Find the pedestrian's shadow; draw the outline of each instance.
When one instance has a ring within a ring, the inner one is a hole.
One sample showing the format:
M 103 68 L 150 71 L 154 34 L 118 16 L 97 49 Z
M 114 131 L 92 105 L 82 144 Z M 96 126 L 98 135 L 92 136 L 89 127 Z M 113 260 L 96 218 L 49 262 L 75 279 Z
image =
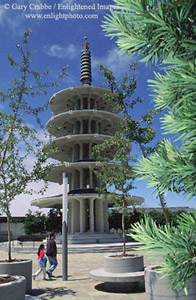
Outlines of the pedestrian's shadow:
M 61 297 L 65 296 L 66 295 L 70 295 L 74 296 L 76 293 L 76 292 L 65 287 L 50 288 L 46 287 L 48 288 L 36 289 L 32 289 L 32 290 L 29 296 L 35 297 L 39 297 L 38 299 L 42 300 L 55 299 L 56 296 Z M 31 299 L 33 298 L 28 298 Z

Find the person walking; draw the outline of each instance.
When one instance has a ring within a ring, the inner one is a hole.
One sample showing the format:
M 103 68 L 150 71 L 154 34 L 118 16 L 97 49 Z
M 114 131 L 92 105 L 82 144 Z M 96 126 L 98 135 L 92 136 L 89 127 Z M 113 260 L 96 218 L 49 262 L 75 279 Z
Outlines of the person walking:
M 50 238 L 47 243 L 47 247 L 46 254 L 48 258 L 49 262 L 49 266 L 48 271 L 46 271 L 47 274 L 49 278 L 53 277 L 52 274 L 53 270 L 54 271 L 58 264 L 57 259 L 57 249 L 55 240 L 56 236 L 55 233 L 51 233 L 50 236 Z
M 46 270 L 47 258 L 44 253 L 44 244 L 41 244 L 39 247 L 37 254 L 38 256 L 38 262 L 39 268 L 37 272 L 33 274 L 33 279 L 35 280 L 41 272 L 43 273 L 43 277 L 42 277 L 44 281 L 46 278 Z

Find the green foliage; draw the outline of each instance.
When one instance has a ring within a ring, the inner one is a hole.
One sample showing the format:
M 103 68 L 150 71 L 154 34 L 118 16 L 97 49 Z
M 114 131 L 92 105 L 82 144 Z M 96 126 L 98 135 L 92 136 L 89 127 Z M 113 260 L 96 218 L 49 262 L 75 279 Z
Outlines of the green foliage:
M 37 211 L 34 213 L 31 212 L 33 211 L 28 210 L 28 212 L 25 216 L 24 226 L 24 230 L 26 235 L 32 235 L 36 234 L 41 233 L 41 234 L 46 233 L 46 221 L 47 219 L 44 213 L 43 215 L 41 212 Z
M 48 232 L 54 232 L 58 233 L 62 231 L 62 215 L 60 210 L 56 209 L 50 209 L 47 215 L 47 216 L 41 212 L 37 211 L 33 213 L 29 210 L 27 214 L 25 215 L 24 228 L 25 234 L 28 235 L 42 234 Z
M 133 185 L 133 180 L 135 179 L 136 175 L 130 163 L 135 161 L 134 157 L 127 155 L 128 151 L 130 148 L 129 141 L 123 138 L 122 134 L 119 132 L 117 132 L 114 137 L 107 140 L 103 143 L 99 145 L 93 147 L 93 152 L 96 159 L 102 162 L 99 171 L 94 170 L 97 177 L 101 179 L 102 187 L 99 192 L 107 195 L 107 188 L 113 187 L 113 190 L 110 191 L 110 197 L 114 201 L 116 205 L 122 207 L 122 200 L 126 206 L 131 203 L 131 198 L 127 197 L 129 195 L 129 191 L 134 188 Z M 112 158 L 103 155 L 104 150 L 113 149 L 117 150 L 113 154 Z
M 127 155 L 130 149 L 129 141 L 124 138 L 122 132 L 117 132 L 114 137 L 112 137 L 101 144 L 93 147 L 93 152 L 97 160 L 101 161 L 100 166 L 98 170 L 93 170 L 97 177 L 100 178 L 102 185 L 100 188 L 97 188 L 98 192 L 103 195 L 107 198 L 109 198 L 110 202 L 115 203 L 115 206 L 122 207 L 122 220 L 123 242 L 123 256 L 126 252 L 125 241 L 125 222 L 124 222 L 126 207 L 129 205 L 133 205 L 134 201 L 130 194 L 130 190 L 134 189 L 133 183 L 136 175 L 131 164 L 136 160 L 132 157 Z M 115 150 L 112 159 L 109 155 L 104 155 L 104 151 L 109 149 Z
M 151 147 L 149 147 L 149 143 L 153 140 L 156 134 L 154 129 L 152 126 L 154 119 L 154 114 L 156 113 L 154 110 L 148 109 L 145 114 L 141 116 L 140 120 L 133 119 L 133 110 L 137 104 L 142 102 L 141 98 L 134 99 L 133 97 L 136 86 L 136 79 L 134 73 L 136 69 L 137 63 L 132 63 L 129 67 L 129 72 L 125 74 L 122 78 L 121 83 L 117 81 L 112 72 L 101 64 L 99 66 L 101 74 L 104 76 L 106 85 L 111 89 L 111 93 L 104 96 L 105 100 L 110 102 L 115 103 L 115 108 L 113 112 L 120 113 L 123 118 L 120 128 L 120 134 L 118 133 L 116 134 L 115 141 L 117 138 L 117 144 L 119 143 L 120 147 L 117 145 L 118 150 L 122 147 L 119 140 L 120 136 L 126 139 L 128 143 L 134 143 L 138 146 L 142 153 L 144 157 L 149 157 L 147 156 L 155 150 Z M 164 214 L 166 221 L 168 221 L 165 209 L 165 201 L 163 195 L 159 191 L 158 195 Z M 111 138 L 110 140 L 103 143 L 102 147 L 109 148 L 116 148 L 112 145 L 113 141 Z M 108 155 L 102 151 L 101 152 L 102 157 L 98 156 L 100 160 L 104 159 L 108 157 Z M 96 146 L 93 150 L 94 154 L 96 151 Z
M 109 229 L 115 228 L 114 229 L 116 230 L 121 229 L 122 231 L 122 213 L 119 212 L 115 210 L 113 210 L 109 215 L 108 222 L 109 220 Z M 136 210 L 135 210 L 132 212 L 126 213 L 125 216 L 125 230 L 127 230 L 129 229 L 131 225 L 140 220 L 140 219 L 143 215 L 143 213 Z
M 131 237 L 139 241 L 145 245 L 141 246 L 137 250 L 143 250 L 148 253 L 150 253 L 154 256 L 161 256 L 164 262 L 160 263 L 160 267 L 159 271 L 164 274 L 164 277 L 169 277 L 169 287 L 174 289 L 179 287 L 187 292 L 187 290 L 191 276 L 196 273 L 196 243 L 195 234 L 196 214 L 196 210 L 192 215 L 183 213 L 177 218 L 177 222 L 178 226 L 174 227 L 170 225 L 161 227 L 162 226 L 157 226 L 153 219 L 148 216 L 145 216 L 144 220 L 137 223 L 132 226 L 133 233 L 130 234 Z
M 129 68 L 129 72 L 123 76 L 121 82 L 118 82 L 112 72 L 101 64 L 99 66 L 101 74 L 104 76 L 106 85 L 110 88 L 111 93 L 104 96 L 104 99 L 115 104 L 114 113 L 120 113 L 123 118 L 123 120 L 120 125 L 120 130 L 116 132 L 114 137 L 106 140 L 102 143 L 93 147 L 93 156 L 101 162 L 99 169 L 93 171 L 102 183 L 102 187 L 98 189 L 99 193 L 103 194 L 115 203 L 115 206 L 122 208 L 122 216 L 123 246 L 123 253 L 125 253 L 125 217 L 126 207 L 134 204 L 134 201 L 129 192 L 134 188 L 133 183 L 136 177 L 136 173 L 132 164 L 136 162 L 136 158 L 129 155 L 131 148 L 130 143 L 136 143 L 139 147 L 143 154 L 147 156 L 153 150 L 146 145 L 154 138 L 155 132 L 151 125 L 154 119 L 154 113 L 152 110 L 148 110 L 145 115 L 143 115 L 139 121 L 132 118 L 132 111 L 137 103 L 141 103 L 142 101 L 139 97 L 134 100 L 133 96 L 136 86 L 136 80 L 134 73 L 137 63 L 132 63 Z M 108 196 L 107 188 L 110 192 Z
M 195 94 L 196 74 L 195 64 L 196 54 L 196 8 L 195 1 L 189 0 L 185 1 L 181 0 L 160 0 L 155 4 L 154 0 L 113 0 L 119 8 L 107 16 L 103 26 L 108 36 L 117 37 L 117 43 L 122 51 L 132 55 L 136 54 L 143 55 L 142 61 L 149 65 L 155 62 L 163 65 L 164 75 L 155 72 L 155 80 L 149 81 L 154 92 L 155 110 L 165 110 L 165 116 L 161 119 L 165 133 L 174 135 L 173 141 L 165 140 L 161 141 L 156 151 L 148 157 L 144 156 L 138 164 L 138 173 L 148 181 L 149 186 L 154 187 L 154 191 L 161 196 L 169 190 L 179 193 L 183 192 L 188 198 L 195 197 L 196 193 L 196 110 Z M 159 251 L 165 262 L 161 265 L 161 270 L 169 279 L 170 287 L 174 288 L 179 287 L 187 291 L 189 280 L 192 274 L 196 274 L 196 249 L 195 234 L 196 212 L 193 216 L 182 214 L 178 219 L 178 227 L 169 226 L 160 227 L 149 217 L 133 226 L 134 233 L 132 237 L 145 244 L 141 249 L 151 253 Z M 178 139 L 179 147 L 173 145 Z
M 23 217 L 18 217 L 17 218 L 13 218 L 12 217 L 11 222 L 15 224 L 21 223 L 24 223 L 24 221 Z
M 148 179 L 148 187 L 155 187 L 154 191 L 160 192 L 165 194 L 170 190 L 178 193 L 183 191 L 185 195 L 189 193 L 189 198 L 195 195 L 196 190 L 195 186 L 196 182 L 196 171 L 194 154 L 190 155 L 186 152 L 183 154 L 180 150 L 176 149 L 172 146 L 171 142 L 167 140 L 163 140 L 160 144 L 157 150 L 148 159 L 144 158 L 139 161 L 139 170 L 141 175 L 140 179 Z
M 165 75 L 155 74 L 155 80 L 149 81 L 155 93 L 155 105 L 156 109 L 168 109 L 168 113 L 163 116 L 162 120 L 163 128 L 165 133 L 174 134 L 176 139 L 181 139 L 182 145 L 182 150 L 190 154 L 195 153 L 196 145 L 195 139 L 196 133 L 196 105 L 195 100 L 196 92 L 195 88 L 196 78 L 196 72 L 195 63 L 189 62 L 188 63 L 182 59 L 179 59 L 171 57 L 162 63 L 165 63 L 170 65 L 164 68 L 166 69 Z
M 180 59 L 174 59 L 166 61 L 171 65 L 166 68 L 170 70 L 163 76 L 156 74 L 156 80 L 151 81 L 153 88 L 157 95 L 155 99 L 155 105 L 157 109 L 167 109 L 168 113 L 161 119 L 165 133 L 173 134 L 175 139 L 181 141 L 181 147 L 179 148 L 175 147 L 171 141 L 163 140 L 160 144 L 156 152 L 146 159 L 141 160 L 138 168 L 143 178 L 149 179 L 149 185 L 155 187 L 155 190 L 167 193 L 168 190 L 179 192 L 183 191 L 184 195 L 189 195 L 188 199 L 195 196 L 196 192 L 196 136 L 196 111 L 195 94 L 196 72 L 194 65 L 190 62 L 188 63 Z
M 10 203 L 17 195 L 24 194 L 32 194 L 33 189 L 29 187 L 29 183 L 44 181 L 50 167 L 45 163 L 48 156 L 47 151 L 43 149 L 43 138 L 41 134 L 45 135 L 46 133 L 40 119 L 40 114 L 48 107 L 48 103 L 41 105 L 38 96 L 45 95 L 48 88 L 58 86 L 65 75 L 66 67 L 63 68 L 56 82 L 48 82 L 47 79 L 49 72 L 45 72 L 41 74 L 31 69 L 32 50 L 30 51 L 28 45 L 29 41 L 30 31 L 24 33 L 24 38 L 21 45 L 17 45 L 18 55 L 17 60 L 8 54 L 8 62 L 11 67 L 17 69 L 20 76 L 12 81 L 6 92 L 0 91 L 0 103 L 6 108 L 6 112 L 0 112 L 0 200 L 0 210 L 8 216 L 8 238 L 9 236 L 9 221 L 11 217 L 10 210 Z M 11 259 L 11 243 L 9 249 L 9 259 Z M 47 186 L 46 181 L 44 187 L 39 192 L 43 192 Z M 31 159 L 31 164 L 28 166 L 28 159 Z
M 114 211 L 114 210 L 110 213 L 109 214 L 108 219 L 109 225 L 109 229 L 110 229 L 114 228 L 115 230 L 122 229 L 122 213 L 121 215 L 118 211 Z
M 147 215 L 153 219 L 156 224 L 162 226 L 166 225 L 166 222 L 164 217 L 163 212 L 155 210 L 153 210 L 147 213 Z M 184 211 L 178 211 L 174 212 L 170 210 L 166 209 L 167 214 L 168 218 L 168 223 L 171 225 L 176 227 L 177 225 L 177 220 L 178 216 Z
M 50 209 L 50 210 L 47 216 L 46 223 L 46 231 L 49 232 L 55 232 L 57 233 L 62 232 L 62 214 L 60 210 L 58 209 Z
M 111 94 L 105 94 L 104 99 L 111 102 L 116 104 L 115 105 L 114 112 L 119 113 L 119 112 L 124 113 L 122 114 L 128 113 L 128 108 L 133 109 L 136 104 L 142 102 L 141 98 L 137 97 L 136 99 L 132 99 L 132 97 L 136 88 L 136 78 L 134 74 L 135 69 L 136 71 L 137 63 L 135 62 L 129 65 L 129 72 L 125 74 L 122 78 L 121 83 L 118 82 L 115 77 L 112 71 L 106 68 L 103 64 L 99 64 L 98 66 L 100 70 L 100 73 L 104 76 L 105 80 L 105 83 L 110 90 L 111 90 Z
M 32 193 L 32 190 L 27 188 L 28 183 L 43 180 L 48 170 L 48 166 L 44 165 L 48 154 L 42 148 L 42 140 L 39 136 L 38 130 L 28 123 L 28 116 L 31 116 L 43 130 L 39 116 L 40 113 L 46 109 L 48 105 L 47 103 L 41 107 L 34 99 L 35 97 L 46 93 L 48 87 L 57 86 L 62 78 L 65 74 L 65 67 L 56 82 L 42 82 L 49 73 L 47 72 L 40 74 L 32 70 L 30 65 L 31 61 L 31 52 L 28 48 L 28 39 L 30 34 L 30 30 L 24 34 L 23 46 L 17 45 L 20 61 L 18 62 L 8 55 L 8 60 L 10 65 L 17 68 L 21 75 L 21 77 L 13 80 L 8 88 L 5 94 L 2 90 L 0 93 L 0 102 L 9 106 L 6 112 L 0 112 L 0 134 L 1 138 L 0 151 L 0 191 L 0 205 L 2 212 L 7 213 L 10 201 L 14 199 L 16 195 L 23 193 Z M 26 165 L 27 158 L 30 154 L 35 160 L 32 166 L 30 172 Z M 35 83 L 33 86 L 33 79 Z
M 159 211 L 154 210 L 152 211 L 151 211 L 143 215 L 143 219 L 145 215 L 146 215 L 150 216 L 153 220 L 158 226 L 160 225 L 162 226 L 166 224 L 165 221 L 163 213 Z M 167 214 L 168 216 L 168 212 L 167 210 Z
M 147 213 L 140 209 L 134 209 L 133 212 L 127 212 L 125 215 L 125 230 L 126 230 L 130 229 L 133 224 L 141 220 L 144 220 L 145 217 L 148 216 L 153 219 L 157 226 L 162 226 L 166 225 L 166 221 L 164 215 L 162 211 L 154 210 L 147 212 Z M 116 210 L 112 210 L 112 211 L 109 215 L 109 220 L 108 218 L 109 223 L 109 227 L 110 229 L 114 228 L 115 230 L 120 229 L 122 229 L 122 225 L 121 223 L 122 217 L 122 213 Z M 180 210 L 175 212 L 167 209 L 166 210 L 168 218 L 168 223 L 172 226 L 177 227 L 178 221 L 178 216 L 182 214 L 182 212 L 186 221 L 186 219 L 187 213 L 184 212 Z
M 112 72 L 101 64 L 99 65 L 100 73 L 104 76 L 105 80 L 105 84 L 112 90 L 111 94 L 106 94 L 104 97 L 105 100 L 110 101 L 115 104 L 114 112 L 121 114 L 123 118 L 123 122 L 121 124 L 121 132 L 123 132 L 125 138 L 129 140 L 129 142 L 137 144 L 144 155 L 147 156 L 154 150 L 147 145 L 153 140 L 156 134 L 154 129 L 152 125 L 154 118 L 155 111 L 150 109 L 147 110 L 144 115 L 141 116 L 140 120 L 133 119 L 133 111 L 135 107 L 138 103 L 142 103 L 142 99 L 140 97 L 134 98 L 134 94 L 136 87 L 136 78 L 134 74 L 137 67 L 137 63 L 133 62 L 129 67 L 129 72 L 125 74 L 122 78 L 121 82 L 118 82 Z
M 138 171 L 143 177 L 149 181 L 149 186 L 153 187 L 157 194 L 166 194 L 168 190 L 174 191 L 178 193 L 181 192 L 189 199 L 196 196 L 196 108 L 195 97 L 196 71 L 195 67 L 196 51 L 196 6 L 193 0 L 186 1 L 176 0 L 167 1 L 163 0 L 158 1 L 156 7 L 153 0 L 114 0 L 119 9 L 112 12 L 110 16 L 107 16 L 103 26 L 108 35 L 117 38 L 117 42 L 122 51 L 132 55 L 136 53 L 145 57 L 141 60 L 150 64 L 154 62 L 158 62 L 163 65 L 164 75 L 155 72 L 155 80 L 151 80 L 150 82 L 154 92 L 155 109 L 167 111 L 161 121 L 162 121 L 164 131 L 174 136 L 173 141 L 163 140 L 156 151 L 148 158 L 144 157 L 140 162 L 138 166 Z M 179 149 L 173 145 L 176 140 L 181 142 Z
M 132 55 L 136 53 L 145 57 L 141 61 L 148 63 L 160 61 L 171 53 L 178 57 L 183 57 L 187 60 L 191 60 L 195 58 L 196 50 L 195 34 L 196 30 L 195 24 L 196 8 L 194 1 L 190 0 L 185 1 L 173 0 L 168 1 L 162 0 L 157 1 L 157 5 L 155 6 L 155 1 L 149 0 L 114 0 L 114 9 L 111 14 L 106 16 L 103 25 L 106 35 L 117 39 L 117 43 L 121 50 Z

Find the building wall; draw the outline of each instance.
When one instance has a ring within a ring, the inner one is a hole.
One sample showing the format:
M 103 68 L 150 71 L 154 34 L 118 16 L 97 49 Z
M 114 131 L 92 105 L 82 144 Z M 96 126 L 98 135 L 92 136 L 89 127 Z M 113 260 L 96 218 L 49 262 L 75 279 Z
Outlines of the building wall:
M 23 223 L 11 223 L 11 230 L 13 239 L 17 239 L 19 235 L 25 235 Z M 7 223 L 5 222 L 0 222 L 0 235 L 1 233 L 2 232 L 7 232 Z

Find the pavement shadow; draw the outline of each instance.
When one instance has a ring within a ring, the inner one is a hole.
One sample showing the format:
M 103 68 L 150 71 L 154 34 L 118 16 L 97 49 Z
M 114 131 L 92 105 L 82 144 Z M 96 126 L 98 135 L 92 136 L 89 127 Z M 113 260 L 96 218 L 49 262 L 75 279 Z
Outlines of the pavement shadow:
M 96 290 L 99 291 L 113 293 L 127 294 L 144 293 L 145 291 L 145 290 L 144 286 L 137 284 L 132 285 L 128 284 L 127 286 L 122 287 L 118 287 L 117 283 L 110 285 L 104 283 L 100 283 L 102 284 L 97 284 L 95 287 Z
M 64 297 L 66 295 L 70 295 L 75 296 L 76 292 L 72 290 L 68 289 L 65 287 L 58 287 L 56 288 L 50 288 L 36 289 L 32 289 L 32 290 L 29 296 L 29 299 L 37 299 L 44 300 L 55 299 L 55 297 Z M 40 298 L 37 298 L 38 296 Z M 35 296 L 36 298 L 34 298 Z

